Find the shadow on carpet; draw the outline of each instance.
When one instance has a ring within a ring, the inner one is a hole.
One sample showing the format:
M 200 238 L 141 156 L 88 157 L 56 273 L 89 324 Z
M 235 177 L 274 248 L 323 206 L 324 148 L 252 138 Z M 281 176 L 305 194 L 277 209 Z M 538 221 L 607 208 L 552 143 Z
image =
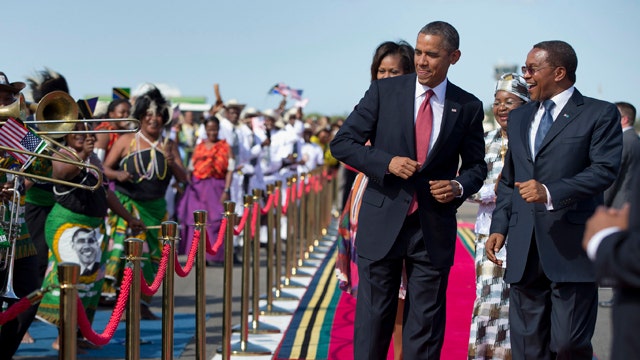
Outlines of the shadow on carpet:
M 36 342 L 32 344 L 22 344 L 16 354 L 16 358 L 31 357 L 57 357 L 59 353 L 50 346 L 57 337 L 57 327 L 38 321 L 34 321 L 29 331 Z M 140 351 L 141 359 L 160 358 L 162 350 L 162 320 L 140 322 L 140 336 L 141 340 Z M 77 354 L 79 359 L 125 359 L 125 351 L 126 327 L 125 322 L 121 322 L 112 339 L 108 344 L 97 350 L 86 350 L 86 354 Z M 174 357 L 178 358 L 182 353 L 187 345 L 195 335 L 195 314 L 175 313 L 174 318 Z M 93 330 L 102 333 L 111 315 L 111 311 L 99 310 L 96 314 L 93 324 Z

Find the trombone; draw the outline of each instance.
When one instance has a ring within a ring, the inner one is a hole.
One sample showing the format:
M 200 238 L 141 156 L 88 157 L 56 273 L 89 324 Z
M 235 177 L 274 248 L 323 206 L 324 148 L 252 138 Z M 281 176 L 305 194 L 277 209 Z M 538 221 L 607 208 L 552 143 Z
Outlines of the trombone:
M 18 215 L 18 208 L 20 201 L 20 194 L 17 188 L 18 182 L 18 178 L 14 176 L 14 188 L 9 190 L 13 192 L 11 203 L 11 208 L 8 220 L 5 220 L 6 214 L 6 205 L 0 203 L 0 227 L 4 230 L 5 234 L 4 242 L 8 242 L 7 247 L 0 249 L 0 270 L 4 272 L 7 268 L 5 286 L 0 293 L 0 298 L 9 299 L 19 299 L 14 290 L 13 285 L 13 277 L 16 246 L 17 239 L 20 234 L 20 227 Z
M 0 168 L 0 172 L 2 172 L 36 180 L 78 188 L 92 191 L 96 190 L 102 186 L 102 176 L 97 176 L 97 183 L 92 186 L 72 182 L 40 175 L 27 173 L 23 171 L 6 169 L 7 168 Z M 57 161 L 78 166 L 77 167 L 94 170 L 97 174 L 102 174 L 102 172 L 96 165 L 88 164 L 80 160 L 72 160 L 65 157 L 67 155 L 53 149 L 47 148 L 51 151 L 58 153 L 61 157 L 55 157 L 43 154 L 31 152 L 26 150 L 22 150 L 4 146 L 0 146 L 0 151 L 7 151 L 24 154 L 39 158 L 46 159 L 53 161 Z
M 72 134 L 120 133 L 133 133 L 138 131 L 140 127 L 140 120 L 133 118 L 127 118 L 117 119 L 113 118 L 103 119 L 78 119 L 78 108 L 77 104 L 70 95 L 62 91 L 53 91 L 43 97 L 37 105 L 34 116 L 35 120 L 31 121 L 23 121 L 23 123 L 31 127 L 35 127 L 34 132 L 40 135 L 49 135 L 53 138 L 59 138 L 63 135 Z M 99 123 L 106 122 L 115 123 L 124 121 L 131 122 L 135 124 L 134 128 L 127 129 L 105 130 L 74 130 L 76 123 L 80 122 L 89 123 Z M 22 95 L 19 100 L 7 106 L 0 106 L 0 119 L 6 119 L 10 117 L 24 119 L 27 117 L 27 107 Z M 5 121 L 0 121 L 0 125 L 4 125 Z

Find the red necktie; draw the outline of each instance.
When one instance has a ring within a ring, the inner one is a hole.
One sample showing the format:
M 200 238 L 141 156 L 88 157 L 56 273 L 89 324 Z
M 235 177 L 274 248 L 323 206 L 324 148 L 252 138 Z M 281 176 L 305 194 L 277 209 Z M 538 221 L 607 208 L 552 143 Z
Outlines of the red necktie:
M 421 165 L 425 163 L 428 153 L 433 124 L 433 114 L 430 102 L 430 97 L 434 94 L 433 90 L 428 90 L 418 112 L 415 125 L 415 136 L 417 160 Z M 415 192 L 407 214 L 411 214 L 417 210 L 418 206 L 416 195 Z

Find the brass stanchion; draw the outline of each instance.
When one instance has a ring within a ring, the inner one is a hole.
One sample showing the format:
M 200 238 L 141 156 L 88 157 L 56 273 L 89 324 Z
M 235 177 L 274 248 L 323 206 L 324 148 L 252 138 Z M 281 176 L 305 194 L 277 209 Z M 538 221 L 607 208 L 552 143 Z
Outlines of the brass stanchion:
M 298 254 L 297 261 L 298 269 L 303 266 L 304 259 L 308 257 L 306 242 L 307 230 L 308 226 L 307 219 L 307 195 L 305 190 L 306 186 L 307 174 L 303 172 L 300 176 L 300 182 L 299 187 L 300 191 L 300 216 L 298 224 L 299 224 L 298 249 Z M 299 272 L 295 274 L 301 276 Z
M 196 360 L 206 360 L 206 286 L 206 249 L 207 245 L 206 238 L 207 234 L 206 231 L 207 211 L 202 210 L 198 210 L 193 212 L 195 227 L 200 233 L 200 239 L 196 256 L 196 334 Z M 211 234 L 212 237 L 218 234 Z
M 270 333 L 281 333 L 280 329 L 277 327 L 260 321 L 260 308 L 259 304 L 260 296 L 260 253 L 261 241 L 260 237 L 261 227 L 261 217 L 262 213 L 260 203 L 263 191 L 260 189 L 253 189 L 253 198 L 254 208 L 256 212 L 256 220 L 253 225 L 255 228 L 255 232 L 253 238 L 253 248 L 252 265 L 253 269 L 252 284 L 253 286 L 251 300 L 252 298 L 252 320 L 249 332 L 253 334 Z M 273 185 L 270 186 L 273 190 Z
M 233 253 L 234 225 L 236 221 L 235 206 L 235 202 L 226 201 L 224 204 L 225 211 L 224 216 L 227 221 L 226 225 L 224 241 L 224 282 L 223 305 L 222 340 L 222 346 L 216 350 L 221 354 L 223 360 L 230 360 L 231 354 L 231 337 L 232 331 L 231 327 L 232 313 L 232 295 Z
M 318 177 L 318 181 L 321 189 L 316 193 L 317 199 L 316 209 L 317 211 L 316 215 L 317 223 L 316 235 L 317 237 L 317 247 L 323 248 L 325 252 L 329 249 L 332 244 L 328 244 L 324 241 L 324 237 L 327 233 L 327 227 L 330 225 L 325 223 L 325 212 L 328 208 L 325 203 L 327 198 L 326 193 L 327 195 L 328 188 L 327 181 L 320 168 L 317 169 L 319 170 L 317 173 Z
M 248 334 L 249 290 L 249 262 L 251 246 L 251 221 L 252 213 L 251 208 L 253 201 L 252 195 L 244 195 L 244 210 L 248 217 L 244 227 L 243 246 L 243 260 L 241 290 L 241 313 L 239 326 L 234 326 L 233 331 L 240 330 L 240 341 L 231 345 L 231 353 L 235 355 L 270 355 L 271 351 L 264 347 L 250 343 L 248 340 Z
M 279 300 L 299 300 L 299 297 L 282 291 L 282 286 L 283 282 L 291 283 L 290 278 L 290 274 L 283 277 L 282 244 L 282 234 L 281 230 L 282 212 L 283 191 L 281 191 L 281 200 L 276 204 L 275 225 L 275 233 L 276 263 L 274 295 Z M 281 190 L 282 181 L 278 180 L 276 182 L 276 187 Z M 289 220 L 287 217 L 287 236 L 289 233 Z M 290 186 L 290 179 L 287 179 L 288 189 Z M 285 248 L 285 257 L 288 253 Z
M 58 275 L 60 286 L 60 320 L 59 329 L 60 333 L 59 354 L 59 359 L 70 360 L 77 360 L 77 303 L 78 295 L 77 286 L 80 274 L 80 265 L 73 263 L 63 262 L 58 265 Z
M 295 256 L 296 253 L 297 235 L 298 212 L 297 201 L 292 195 L 287 201 L 288 202 L 287 213 L 287 233 L 285 270 L 284 287 L 299 288 L 307 287 L 306 286 L 297 282 L 292 279 L 292 276 L 296 274 L 297 270 Z M 287 180 L 287 187 L 297 194 L 296 187 L 297 178 L 294 176 Z
M 266 304 L 260 308 L 260 315 L 287 315 L 292 314 L 291 312 L 276 306 L 273 303 L 277 285 L 274 285 L 274 247 L 278 244 L 274 244 L 274 232 L 275 231 L 275 237 L 279 238 L 280 234 L 278 233 L 279 227 L 275 225 L 275 219 L 280 219 L 276 215 L 280 210 L 280 206 L 278 206 L 274 200 L 271 208 L 267 213 L 267 277 Z M 267 184 L 267 191 L 268 197 L 274 196 L 274 192 L 275 186 L 272 184 Z M 280 255 L 280 249 L 276 252 Z M 257 292 L 254 292 L 254 296 L 256 297 Z M 277 282 L 275 283 L 279 283 L 279 277 Z
M 309 263 L 305 263 L 305 260 L 309 258 L 308 245 L 308 232 L 309 228 L 308 217 L 308 195 L 306 192 L 306 185 L 308 176 L 305 172 L 300 175 L 300 212 L 298 224 L 299 224 L 298 241 L 298 252 L 296 272 L 295 275 L 299 277 L 311 277 L 311 274 L 301 269 L 303 267 L 309 267 Z
M 289 206 L 287 209 L 287 225 L 290 231 L 287 231 L 287 256 L 289 261 L 287 265 L 292 276 L 295 275 L 298 267 L 298 263 L 296 259 L 299 232 L 298 234 L 298 220 L 298 178 L 294 176 L 291 179 L 291 194 L 296 194 L 289 199 Z
M 163 295 L 162 318 L 162 359 L 173 359 L 174 337 L 174 290 L 175 256 L 175 242 L 178 232 L 178 223 L 171 221 L 166 221 L 161 223 L 161 237 L 163 241 L 163 246 L 168 244 L 170 248 L 168 257 L 167 266 L 163 281 Z
M 143 240 L 135 238 L 129 238 L 124 241 L 126 266 L 132 268 L 132 281 L 130 289 L 121 289 L 121 291 L 129 291 L 128 305 L 126 309 L 126 360 L 138 360 L 140 357 L 140 316 L 141 270 L 140 261 L 142 260 L 143 246 Z

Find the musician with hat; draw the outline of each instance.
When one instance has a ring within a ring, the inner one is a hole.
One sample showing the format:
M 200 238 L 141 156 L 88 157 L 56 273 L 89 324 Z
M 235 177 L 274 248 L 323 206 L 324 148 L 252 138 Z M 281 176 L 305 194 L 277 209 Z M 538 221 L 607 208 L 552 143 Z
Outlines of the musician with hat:
M 5 297 L 0 297 L 0 306 L 5 302 L 9 305 L 39 288 L 41 283 L 38 276 L 37 269 L 38 260 L 36 256 L 36 249 L 31 240 L 24 219 L 24 193 L 22 181 L 8 181 L 6 173 L 0 171 L 0 182 L 1 186 L 0 195 L 3 204 L 7 209 L 0 228 L 7 237 L 6 246 L 0 252 L 5 253 L 2 257 L 6 263 L 6 268 L 0 271 L 0 290 Z M 14 319 L 0 326 L 0 344 L 2 348 L 0 352 L 0 359 L 12 359 L 36 314 L 37 306 L 36 304 L 20 314 Z M 0 110 L 19 101 L 20 92 L 26 85 L 22 82 L 10 82 L 5 72 L 0 72 Z M 16 170 L 22 166 L 17 159 L 3 150 L 0 159 L 0 168 Z M 16 238 L 12 240 L 8 233 L 10 213 L 19 212 L 17 223 L 12 225 L 20 227 Z M 4 142 L 6 129 L 0 129 L 3 146 L 8 146 Z M 21 191 L 14 198 L 14 184 L 20 184 L 17 189 Z M 12 270 L 9 257 L 7 255 L 11 252 L 14 259 Z M 12 292 L 17 299 L 9 299 L 5 296 Z M 10 271 L 14 271 L 12 278 L 8 278 Z M 15 246 L 9 243 L 15 239 Z

